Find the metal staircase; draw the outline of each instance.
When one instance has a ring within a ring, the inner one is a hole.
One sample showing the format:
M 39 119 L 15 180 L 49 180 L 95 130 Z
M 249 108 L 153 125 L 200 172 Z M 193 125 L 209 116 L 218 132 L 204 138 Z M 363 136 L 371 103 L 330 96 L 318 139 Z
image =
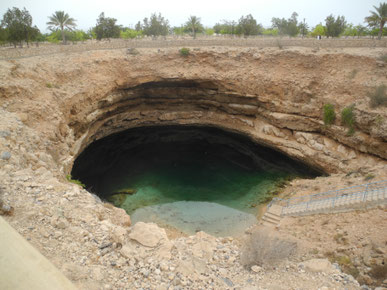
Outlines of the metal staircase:
M 360 206 L 364 205 L 369 206 L 383 204 L 387 204 L 387 180 L 382 181 L 355 186 L 337 190 L 286 199 L 274 198 L 268 206 L 268 210 L 262 218 L 263 222 L 267 224 L 277 225 L 279 223 L 281 216 L 291 216 L 308 215 L 318 213 L 331 212 L 355 209 Z

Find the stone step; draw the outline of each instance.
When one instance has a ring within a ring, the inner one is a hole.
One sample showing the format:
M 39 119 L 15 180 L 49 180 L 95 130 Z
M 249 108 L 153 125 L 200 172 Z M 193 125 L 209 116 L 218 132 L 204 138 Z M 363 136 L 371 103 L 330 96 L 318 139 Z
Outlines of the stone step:
M 270 227 L 276 226 L 279 224 L 271 221 L 264 220 L 263 219 L 262 224 L 266 226 L 272 226 Z
M 280 216 L 282 212 L 282 208 L 284 207 L 277 205 L 273 205 L 266 211 L 272 213 L 272 214 L 276 214 L 276 215 Z
M 283 210 L 283 207 L 278 205 L 274 205 L 269 208 L 262 218 L 262 222 L 264 225 L 271 226 L 277 226 L 279 223 L 281 219 L 281 215 Z
M 270 212 L 266 212 L 264 216 L 265 216 L 274 220 L 280 221 L 281 219 L 282 218 L 278 215 Z
M 264 215 L 262 218 L 263 221 L 269 222 L 274 224 L 278 224 L 280 220 L 276 219 L 274 219 L 271 217 Z

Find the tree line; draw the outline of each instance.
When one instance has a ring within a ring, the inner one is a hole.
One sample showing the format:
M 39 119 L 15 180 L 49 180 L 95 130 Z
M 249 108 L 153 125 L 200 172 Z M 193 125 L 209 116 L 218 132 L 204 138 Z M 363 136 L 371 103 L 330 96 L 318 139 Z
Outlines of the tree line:
M 12 43 L 15 47 L 24 43 L 46 41 L 53 42 L 82 41 L 90 39 L 133 38 L 148 36 L 184 35 L 188 34 L 195 38 L 197 34 L 213 35 L 214 34 L 244 36 L 263 35 L 296 37 L 294 36 L 309 37 L 334 37 L 347 36 L 358 37 L 367 35 L 381 37 L 387 35 L 387 30 L 384 26 L 387 20 L 387 4 L 385 2 L 373 7 L 369 16 L 365 17 L 365 25 L 360 24 L 356 26 L 347 22 L 344 16 L 338 16 L 330 15 L 325 18 L 325 23 L 320 23 L 311 29 L 304 19 L 299 22 L 298 15 L 295 11 L 288 19 L 273 17 L 271 27 L 265 28 L 250 14 L 242 17 L 237 21 L 222 20 L 211 27 L 204 27 L 199 16 L 190 16 L 185 23 L 177 27 L 171 27 L 168 20 L 159 13 L 153 13 L 149 18 L 145 18 L 133 27 L 125 27 L 117 24 L 117 19 L 105 16 L 103 11 L 96 20 L 96 25 L 87 31 L 76 29 L 76 20 L 63 11 L 57 11 L 48 17 L 47 27 L 51 33 L 41 33 L 37 27 L 32 24 L 32 17 L 26 9 L 21 10 L 15 7 L 7 10 L 2 19 L 0 27 L 0 43 Z

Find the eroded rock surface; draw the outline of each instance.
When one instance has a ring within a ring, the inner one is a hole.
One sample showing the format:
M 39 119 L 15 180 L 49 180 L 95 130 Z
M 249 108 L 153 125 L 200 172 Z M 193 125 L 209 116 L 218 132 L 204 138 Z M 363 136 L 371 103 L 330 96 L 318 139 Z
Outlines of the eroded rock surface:
M 323 191 L 327 188 L 340 188 L 343 183 L 362 184 L 366 175 L 372 172 L 374 180 L 386 179 L 387 112 L 384 107 L 370 109 L 367 93 L 376 86 L 386 82 L 386 66 L 378 65 L 377 55 L 383 49 L 374 49 L 372 54 L 354 50 L 350 52 L 303 49 L 201 48 L 192 52 L 188 58 L 181 58 L 176 49 L 165 49 L 162 54 L 153 49 L 139 49 L 139 55 L 128 55 L 125 50 L 93 51 L 0 61 L 0 176 L 2 191 L 0 198 L 4 204 L 14 208 L 13 214 L 4 218 L 82 289 L 157 288 L 226 289 L 283 288 L 327 289 L 358 288 L 359 284 L 349 276 L 336 269 L 334 273 L 313 273 L 298 266 L 304 257 L 285 262 L 275 270 L 269 267 L 252 271 L 243 267 L 239 262 L 240 242 L 236 239 L 216 238 L 200 233 L 192 237 L 178 236 L 170 240 L 160 229 L 154 228 L 159 234 L 151 243 L 140 238 L 151 233 L 139 228 L 138 234 L 130 224 L 130 217 L 120 210 L 102 202 L 99 198 L 65 179 L 76 157 L 89 144 L 95 140 L 124 129 L 147 125 L 201 125 L 218 127 L 246 135 L 257 142 L 271 147 L 334 175 L 312 181 L 296 181 L 287 190 L 293 193 Z M 340 109 L 355 103 L 356 133 L 349 137 L 339 119 L 330 127 L 323 126 L 322 107 L 324 103 L 334 103 L 338 117 Z M 367 280 L 368 273 L 362 273 L 363 281 Z

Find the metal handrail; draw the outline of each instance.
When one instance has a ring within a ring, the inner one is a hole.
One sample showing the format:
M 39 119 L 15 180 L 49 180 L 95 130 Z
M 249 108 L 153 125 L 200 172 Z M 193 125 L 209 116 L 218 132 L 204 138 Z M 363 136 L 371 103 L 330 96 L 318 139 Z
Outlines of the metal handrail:
M 362 200 L 365 201 L 367 197 L 368 192 L 384 188 L 387 188 L 387 180 L 380 181 L 359 185 L 349 187 L 337 190 L 332 190 L 320 193 L 300 196 L 287 199 L 275 198 L 269 203 L 268 208 L 275 204 L 282 206 L 282 213 L 284 208 L 291 208 L 295 206 L 306 205 L 307 209 L 311 202 L 315 202 L 332 199 L 332 207 L 334 207 L 336 200 L 345 196 L 350 196 L 351 200 L 355 195 L 363 196 Z

